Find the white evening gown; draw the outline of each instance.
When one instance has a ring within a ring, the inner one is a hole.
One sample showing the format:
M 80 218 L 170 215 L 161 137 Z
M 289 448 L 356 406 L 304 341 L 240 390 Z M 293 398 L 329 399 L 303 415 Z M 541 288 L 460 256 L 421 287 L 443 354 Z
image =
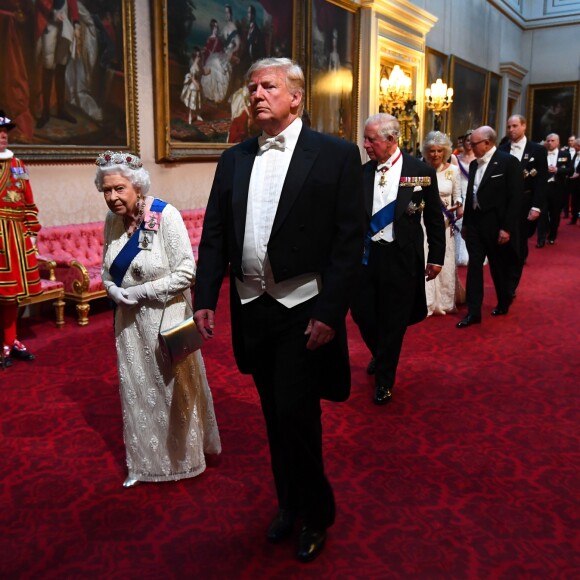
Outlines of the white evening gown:
M 445 236 L 446 248 L 443 268 L 435 279 L 426 282 L 426 292 L 428 315 L 443 315 L 456 310 L 456 287 L 458 283 L 455 255 L 455 238 L 451 231 L 449 220 L 444 215 L 445 223 Z M 461 200 L 461 196 L 459 180 L 459 169 L 455 166 L 450 164 L 447 169 L 437 172 L 437 176 L 440 198 L 448 208 Z
M 188 291 L 195 272 L 195 263 L 186 228 L 178 210 L 168 204 L 163 211 L 159 231 L 155 234 L 152 250 L 142 250 L 131 263 L 121 285 L 125 287 L 151 282 L 156 294 L 156 300 L 145 300 L 135 307 L 117 306 L 115 314 L 115 331 L 126 456 L 129 477 L 142 481 L 161 481 L 176 480 L 196 476 L 205 470 L 206 464 L 204 454 L 216 454 L 221 452 L 221 444 L 210 390 L 201 353 L 197 351 L 174 367 L 163 359 L 158 342 L 158 332 L 165 294 L 168 287 L 170 296 L 162 325 L 166 328 L 183 321 L 188 310 L 183 293 Z M 102 274 L 105 285 L 112 283 L 109 271 L 111 264 L 128 239 L 121 218 L 109 211 L 105 223 L 105 242 Z
M 455 233 L 456 263 L 459 266 L 468 266 L 468 254 L 465 241 L 461 235 L 462 219 L 457 221 L 458 230 Z M 465 203 L 468 180 L 468 177 L 459 168 L 459 179 L 462 199 L 462 203 Z M 456 158 L 466 172 L 469 173 L 469 166 L 464 164 L 457 158 Z

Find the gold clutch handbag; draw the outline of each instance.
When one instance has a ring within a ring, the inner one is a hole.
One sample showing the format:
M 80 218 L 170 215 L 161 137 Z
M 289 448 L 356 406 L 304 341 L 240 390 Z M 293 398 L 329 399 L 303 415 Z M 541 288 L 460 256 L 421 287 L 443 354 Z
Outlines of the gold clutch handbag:
M 165 297 L 164 306 L 158 332 L 160 345 L 163 356 L 167 359 L 174 365 L 184 360 L 187 356 L 200 348 L 202 344 L 203 339 L 196 326 L 193 316 L 193 308 L 185 292 L 184 297 L 189 308 L 192 314 L 183 321 L 176 325 L 168 329 L 162 330 L 162 326 L 168 295 L 168 291 Z

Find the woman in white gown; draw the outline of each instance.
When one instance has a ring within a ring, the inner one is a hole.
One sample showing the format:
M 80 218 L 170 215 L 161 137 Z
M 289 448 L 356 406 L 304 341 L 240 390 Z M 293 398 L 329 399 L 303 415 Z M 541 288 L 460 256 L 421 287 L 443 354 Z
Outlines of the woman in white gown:
M 451 143 L 446 135 L 438 131 L 433 131 L 426 136 L 423 146 L 423 157 L 426 163 L 433 167 L 436 171 L 439 191 L 446 228 L 446 250 L 443 268 L 436 278 L 426 282 L 426 290 L 428 315 L 443 315 L 456 311 L 456 294 L 459 282 L 455 260 L 455 251 L 454 224 L 457 217 L 461 217 L 463 208 L 459 180 L 459 169 L 448 162 L 451 152 Z
M 110 210 L 106 216 L 103 255 L 102 278 L 108 294 L 115 303 L 114 328 L 117 352 L 124 435 L 128 473 L 124 486 L 129 487 L 141 481 L 157 482 L 193 477 L 203 472 L 206 466 L 204 454 L 217 454 L 222 450 L 210 391 L 201 354 L 198 350 L 174 366 L 162 356 L 158 340 L 159 327 L 167 291 L 169 296 L 163 322 L 165 329 L 183 321 L 189 308 L 186 297 L 194 280 L 195 264 L 189 237 L 179 211 L 171 205 L 146 195 L 150 184 L 149 176 L 138 157 L 132 154 L 108 151 L 98 156 L 95 185 L 103 194 Z
M 224 101 L 227 94 L 232 68 L 219 34 L 219 26 L 217 20 L 213 19 L 210 22 L 210 27 L 211 33 L 207 40 L 202 53 L 203 73 L 201 77 L 201 84 L 204 97 L 216 103 L 220 103 Z
M 470 130 L 462 137 L 463 149 L 459 155 L 454 155 L 451 162 L 458 167 L 462 199 L 462 203 L 465 200 L 469 175 L 469 165 L 475 158 L 471 144 L 471 136 L 472 130 Z M 461 235 L 462 217 L 457 223 L 457 229 L 455 233 L 456 257 L 456 263 L 460 266 L 468 266 L 468 254 L 465 242 Z

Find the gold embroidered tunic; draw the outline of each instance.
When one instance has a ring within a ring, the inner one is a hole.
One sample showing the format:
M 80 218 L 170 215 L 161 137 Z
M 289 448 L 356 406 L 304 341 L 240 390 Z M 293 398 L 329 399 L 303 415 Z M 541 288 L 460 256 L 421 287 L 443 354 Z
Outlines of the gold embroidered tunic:
M 40 277 L 35 250 L 32 238 L 36 236 L 41 227 L 38 221 L 38 209 L 35 205 L 27 171 L 23 163 L 7 149 L 0 161 L 0 302 L 13 302 L 21 298 L 41 293 Z

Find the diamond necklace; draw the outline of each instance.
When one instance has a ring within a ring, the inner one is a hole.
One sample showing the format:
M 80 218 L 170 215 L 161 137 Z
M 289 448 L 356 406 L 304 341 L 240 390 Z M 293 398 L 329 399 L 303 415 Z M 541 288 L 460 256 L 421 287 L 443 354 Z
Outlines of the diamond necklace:
M 139 209 L 136 221 L 126 230 L 126 232 L 129 239 L 140 227 L 143 221 L 143 218 L 145 206 L 145 201 L 143 198 L 139 204 Z

